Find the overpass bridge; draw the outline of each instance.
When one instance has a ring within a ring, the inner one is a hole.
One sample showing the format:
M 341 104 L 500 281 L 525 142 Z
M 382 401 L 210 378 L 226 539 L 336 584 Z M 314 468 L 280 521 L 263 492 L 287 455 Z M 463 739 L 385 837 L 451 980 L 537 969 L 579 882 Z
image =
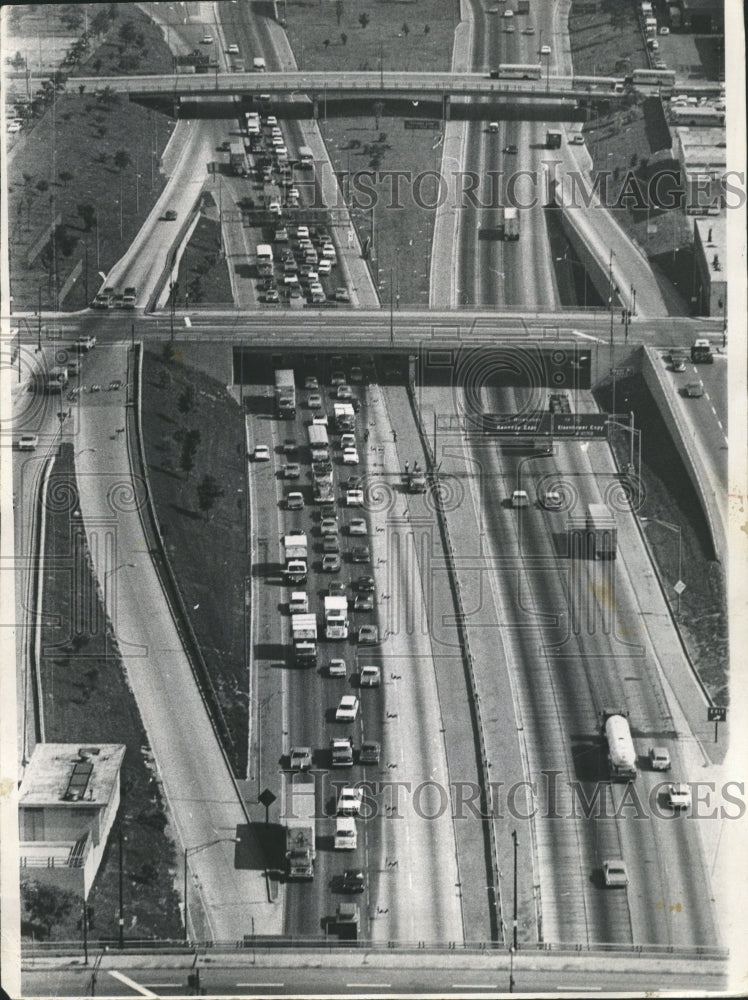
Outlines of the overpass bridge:
M 623 101 L 626 93 L 622 80 L 605 77 L 569 77 L 549 75 L 539 79 L 496 79 L 484 73 L 422 72 L 383 71 L 379 72 L 325 72 L 290 71 L 286 72 L 262 72 L 146 75 L 140 76 L 78 77 L 69 79 L 69 86 L 83 93 L 94 93 L 109 89 L 132 98 L 167 98 L 179 101 L 192 98 L 226 98 L 266 94 L 279 99 L 302 95 L 316 101 L 329 99 L 352 98 L 379 100 L 411 99 L 416 100 L 442 100 L 446 107 L 453 98 L 493 98 L 503 101 L 509 99 L 525 104 L 601 99 Z

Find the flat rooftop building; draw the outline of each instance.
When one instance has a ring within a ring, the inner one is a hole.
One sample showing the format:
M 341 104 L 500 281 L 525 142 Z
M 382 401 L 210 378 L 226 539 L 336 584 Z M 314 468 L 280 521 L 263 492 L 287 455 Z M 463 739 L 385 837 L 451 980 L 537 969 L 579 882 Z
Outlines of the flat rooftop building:
M 725 318 L 727 309 L 727 283 L 726 264 L 727 256 L 726 233 L 726 220 L 724 213 L 719 216 L 704 218 L 695 218 L 694 223 L 694 263 L 695 279 L 694 284 L 695 312 L 700 315 Z

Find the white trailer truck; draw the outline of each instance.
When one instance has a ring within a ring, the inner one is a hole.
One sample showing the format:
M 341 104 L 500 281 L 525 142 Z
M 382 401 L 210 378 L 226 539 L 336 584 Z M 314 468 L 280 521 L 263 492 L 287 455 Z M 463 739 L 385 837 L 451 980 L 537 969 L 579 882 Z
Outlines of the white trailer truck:
M 326 596 L 324 600 L 325 618 L 325 638 L 330 639 L 338 639 L 343 640 L 348 638 L 349 631 L 348 608 L 348 598 L 344 595 L 338 596 Z
M 315 787 L 313 781 L 302 781 L 296 780 L 290 785 L 286 813 L 286 848 L 287 876 L 289 880 L 309 880 L 314 878 L 314 860 L 316 855 L 315 836 Z

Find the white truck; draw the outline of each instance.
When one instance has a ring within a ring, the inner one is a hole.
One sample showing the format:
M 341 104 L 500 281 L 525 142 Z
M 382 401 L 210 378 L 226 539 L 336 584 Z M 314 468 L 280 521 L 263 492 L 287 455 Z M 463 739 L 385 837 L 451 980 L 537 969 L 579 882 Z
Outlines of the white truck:
M 601 714 L 602 720 L 602 736 L 607 746 L 608 771 L 612 780 L 621 781 L 634 781 L 637 775 L 637 756 L 631 735 L 626 711 L 604 710 Z
M 518 209 L 514 206 L 506 206 L 501 210 L 502 220 L 502 233 L 504 241 L 514 241 L 519 239 L 520 234 Z
M 355 818 L 351 816 L 340 816 L 336 818 L 336 824 L 334 842 L 334 849 L 339 850 L 355 850 L 357 846 L 357 831 Z
M 302 667 L 317 665 L 317 622 L 315 614 L 297 614 L 292 617 L 291 623 L 295 663 Z
M 347 736 L 345 737 L 335 737 L 330 741 L 331 759 L 332 767 L 353 767 L 353 746 L 351 737 Z
M 302 781 L 296 780 L 290 786 L 287 806 L 286 829 L 286 848 L 287 876 L 289 880 L 309 880 L 314 878 L 314 860 L 316 856 L 315 833 L 315 787 L 313 781 Z
M 344 595 L 338 596 L 326 596 L 324 600 L 325 622 L 325 638 L 330 639 L 337 639 L 344 640 L 348 638 L 349 631 L 348 608 L 348 598 Z
M 352 431 L 355 426 L 355 412 L 352 403 L 334 403 L 333 408 L 335 422 L 337 430 L 342 432 L 347 431 Z
M 309 614 L 309 602 L 307 593 L 303 591 L 297 591 L 291 593 L 289 604 L 289 611 L 292 616 L 298 614 Z
M 308 542 L 306 533 L 287 534 L 283 539 L 284 561 L 284 575 L 287 582 L 292 583 L 306 582 L 308 570 Z

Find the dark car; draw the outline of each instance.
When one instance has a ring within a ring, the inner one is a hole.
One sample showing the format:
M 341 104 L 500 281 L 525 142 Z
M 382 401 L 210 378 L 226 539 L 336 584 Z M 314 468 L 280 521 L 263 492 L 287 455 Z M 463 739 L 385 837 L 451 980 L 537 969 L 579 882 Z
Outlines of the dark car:
M 518 148 L 516 144 L 509 144 L 504 150 L 504 154 L 509 154 L 516 155 L 518 152 Z
M 359 758 L 360 764 L 379 764 L 381 755 L 381 747 L 379 743 L 375 741 L 364 741 L 362 743 Z
M 373 594 L 360 592 L 356 595 L 354 601 L 354 611 L 373 611 L 374 605 Z
M 283 451 L 285 455 L 291 455 L 296 454 L 298 450 L 298 446 L 295 440 L 291 439 L 285 439 L 283 446 Z
M 346 585 L 339 581 L 332 581 L 328 587 L 328 592 L 329 596 L 346 596 Z
M 359 869 L 353 869 L 351 870 L 345 870 L 341 878 L 340 885 L 341 891 L 353 893 L 362 893 L 365 889 L 365 879 L 363 871 Z
M 369 576 L 362 576 L 356 580 L 354 586 L 360 592 L 369 593 L 373 593 L 375 589 L 375 582 L 373 577 Z
M 323 477 L 332 473 L 333 469 L 332 464 L 329 460 L 327 461 L 320 460 L 312 463 L 312 472 L 315 477 Z
M 334 553 L 336 554 L 340 552 L 340 545 L 338 536 L 328 535 L 323 538 L 323 553 Z
M 175 221 L 177 218 L 177 211 L 170 209 L 164 213 L 163 217 L 162 217 L 164 221 Z
M 355 563 L 367 563 L 371 562 L 371 553 L 368 545 L 361 545 L 353 547 L 351 555 L 352 561 Z

